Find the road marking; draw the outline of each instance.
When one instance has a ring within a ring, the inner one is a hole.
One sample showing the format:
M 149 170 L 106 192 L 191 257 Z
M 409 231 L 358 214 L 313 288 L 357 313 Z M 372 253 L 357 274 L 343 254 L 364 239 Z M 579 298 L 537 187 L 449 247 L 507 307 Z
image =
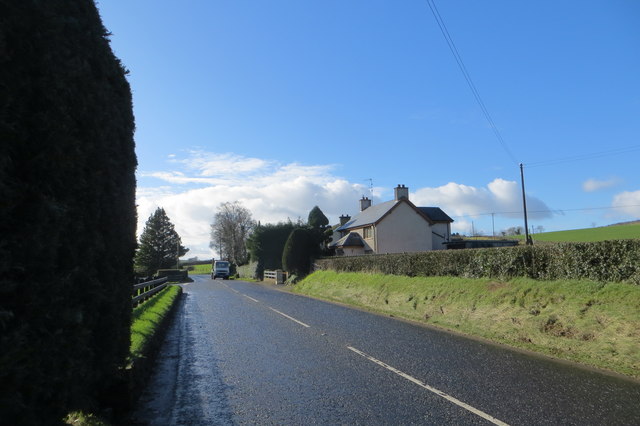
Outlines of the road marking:
M 259 303 L 259 301 L 247 295 L 242 294 L 244 295 L 243 296 L 253 301 L 254 302 Z
M 348 349 L 369 360 L 406 379 L 431 392 L 475 414 L 494 424 L 504 426 L 508 426 L 508 424 L 497 419 L 484 412 L 473 407 L 437 389 L 432 387 L 421 381 L 369 355 L 350 346 L 347 346 Z
M 269 309 L 301 325 L 308 328 L 311 326 L 309 325 L 308 325 L 290 316 L 271 307 L 269 307 Z

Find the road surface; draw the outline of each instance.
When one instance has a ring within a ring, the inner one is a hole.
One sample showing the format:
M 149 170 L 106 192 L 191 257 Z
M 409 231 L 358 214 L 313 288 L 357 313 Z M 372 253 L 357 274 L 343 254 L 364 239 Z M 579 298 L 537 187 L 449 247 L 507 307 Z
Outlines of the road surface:
M 282 424 L 418 424 L 605 425 L 640 425 L 640 383 L 631 381 L 402 321 L 279 291 L 272 287 L 239 281 L 214 281 L 206 276 L 195 276 L 195 282 L 184 285 L 184 295 L 163 347 L 156 370 L 131 421 L 141 425 Z

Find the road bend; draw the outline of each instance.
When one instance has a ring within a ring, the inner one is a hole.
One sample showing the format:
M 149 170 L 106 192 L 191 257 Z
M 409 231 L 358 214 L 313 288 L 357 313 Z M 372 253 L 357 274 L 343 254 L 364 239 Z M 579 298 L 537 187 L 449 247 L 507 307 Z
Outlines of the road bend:
M 276 290 L 272 287 L 240 281 L 215 281 L 206 276 L 195 276 L 195 282 L 184 285 L 184 293 L 174 321 L 167 335 L 153 376 L 131 420 L 137 425 L 328 424 L 412 424 L 435 425 L 455 424 L 538 425 L 640 425 L 640 386 L 637 382 L 410 323 Z

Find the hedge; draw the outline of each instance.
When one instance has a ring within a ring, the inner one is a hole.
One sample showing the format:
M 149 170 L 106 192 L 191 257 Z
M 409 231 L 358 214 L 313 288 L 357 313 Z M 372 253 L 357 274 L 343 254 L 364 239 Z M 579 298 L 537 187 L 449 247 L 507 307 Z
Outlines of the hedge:
M 0 406 L 0 424 L 56 424 L 69 412 L 76 409 L 92 409 L 103 403 L 109 406 L 120 393 L 120 373 L 125 365 L 129 350 L 133 272 L 132 262 L 136 241 L 134 122 L 131 93 L 125 70 L 110 48 L 107 34 L 93 0 L 51 0 L 0 1 L 0 201 Z
M 156 278 L 161 278 L 168 277 L 168 282 L 187 282 L 190 280 L 188 276 L 188 269 L 158 269 L 155 275 Z
M 432 251 L 428 252 L 324 258 L 316 261 L 316 269 L 350 272 L 369 272 L 398 275 L 415 276 L 455 276 L 473 278 L 499 278 L 504 279 L 523 277 L 544 280 L 569 279 L 586 279 L 604 282 L 617 282 L 628 281 L 640 285 L 640 240 L 616 240 L 588 243 L 563 243 L 551 245 L 475 249 Z

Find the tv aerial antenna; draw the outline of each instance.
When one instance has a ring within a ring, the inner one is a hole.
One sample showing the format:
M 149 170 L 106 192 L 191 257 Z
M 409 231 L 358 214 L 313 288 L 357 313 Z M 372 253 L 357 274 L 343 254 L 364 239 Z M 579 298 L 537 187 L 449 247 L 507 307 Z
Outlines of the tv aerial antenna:
M 369 182 L 369 189 L 371 200 L 373 200 L 373 179 L 371 178 L 366 178 L 368 179 L 364 179 L 364 180 Z

